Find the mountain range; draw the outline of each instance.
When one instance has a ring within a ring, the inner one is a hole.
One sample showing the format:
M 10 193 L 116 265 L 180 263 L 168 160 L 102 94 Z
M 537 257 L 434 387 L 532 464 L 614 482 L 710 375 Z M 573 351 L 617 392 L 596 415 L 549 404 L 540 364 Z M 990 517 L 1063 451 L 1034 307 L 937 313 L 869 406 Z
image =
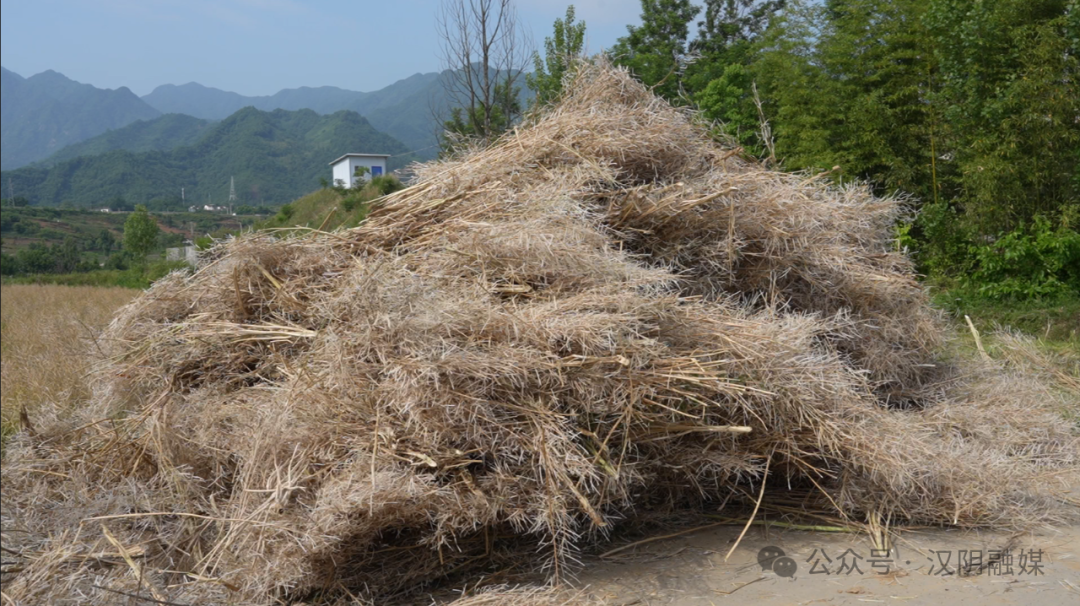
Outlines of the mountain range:
M 417 159 L 404 144 L 376 129 L 358 113 L 345 110 L 322 116 L 310 109 L 263 111 L 247 106 L 223 120 L 214 123 L 184 115 L 169 114 L 150 121 L 140 121 L 83 142 L 46 162 L 0 173 L 2 185 L 34 205 L 88 207 L 102 206 L 119 197 L 134 204 L 155 199 L 169 199 L 179 205 L 182 190 L 184 199 L 201 205 L 208 200 L 221 205 L 225 200 L 234 177 L 240 204 L 271 205 L 284 204 L 319 187 L 320 177 L 330 178 L 328 163 L 347 151 L 392 154 L 387 167 L 392 170 Z M 188 141 L 180 146 L 162 149 L 161 141 Z M 95 155 L 75 153 L 82 149 Z
M 439 122 L 436 116 L 448 108 L 441 73 L 416 74 L 374 92 L 357 92 L 329 86 L 285 89 L 268 96 L 247 96 L 194 83 L 160 86 L 141 98 L 126 88 L 107 90 L 76 82 L 50 70 L 26 79 L 4 67 L 2 74 L 3 115 L 0 124 L 3 147 L 2 168 L 8 170 L 45 160 L 49 165 L 82 153 L 95 153 L 94 149 L 80 148 L 59 153 L 64 147 L 140 120 L 148 121 L 164 114 L 181 114 L 206 121 L 222 120 L 247 106 L 266 111 L 310 109 L 322 115 L 344 110 L 354 111 L 366 117 L 374 127 L 398 139 L 424 160 L 437 155 Z M 164 131 L 177 125 L 175 117 L 168 127 L 161 125 L 153 127 Z M 173 144 L 180 145 L 192 142 L 180 136 Z M 164 146 L 170 139 L 162 137 L 157 143 Z
M 126 88 L 109 90 L 78 83 L 52 70 L 25 78 L 0 66 L 0 168 L 15 168 L 46 157 L 69 145 L 126 125 L 138 120 L 148 120 L 160 116 L 161 112 L 148 104 Z

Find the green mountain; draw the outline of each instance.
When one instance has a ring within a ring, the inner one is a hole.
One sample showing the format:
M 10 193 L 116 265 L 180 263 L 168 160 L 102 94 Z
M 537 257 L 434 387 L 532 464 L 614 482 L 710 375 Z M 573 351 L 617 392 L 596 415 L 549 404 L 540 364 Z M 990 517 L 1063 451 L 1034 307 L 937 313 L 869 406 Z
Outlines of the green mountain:
M 358 99 L 368 94 L 329 86 L 310 88 L 285 89 L 269 96 L 246 96 L 192 82 L 182 85 L 167 84 L 159 86 L 141 99 L 163 113 L 181 113 L 208 120 L 220 120 L 247 106 L 266 111 L 281 109 L 291 110 L 310 109 L 322 114 L 329 114 L 348 107 Z
M 266 111 L 310 109 L 325 115 L 345 109 L 354 111 L 368 118 L 375 128 L 399 139 L 411 150 L 425 149 L 419 156 L 426 159 L 436 156 L 436 123 L 430 110 L 432 99 L 440 110 L 444 104 L 440 102 L 444 96 L 439 73 L 413 75 L 375 92 L 360 92 L 331 87 L 285 89 L 269 96 L 247 96 L 202 85 L 194 82 L 182 85 L 163 85 L 141 98 L 154 108 L 166 113 L 181 113 L 208 120 L 219 120 L 247 106 Z
M 188 203 L 224 203 L 228 195 L 230 179 L 234 177 L 240 204 L 283 204 L 317 188 L 321 177 L 330 178 L 329 162 L 348 151 L 394 154 L 387 166 L 392 170 L 415 160 L 402 143 L 372 127 L 366 119 L 352 111 L 340 111 L 323 117 L 311 110 L 265 112 L 247 107 L 208 128 L 195 144 L 164 151 L 135 152 L 119 150 L 62 161 L 51 167 L 28 167 L 0 174 L 0 182 L 38 206 L 98 207 L 120 196 L 132 204 L 160 198 L 179 198 L 182 190 Z
M 102 89 L 73 81 L 54 71 L 47 71 L 26 79 L 4 68 L 0 68 L 0 168 L 13 169 L 43 159 L 69 145 L 140 120 L 146 120 L 158 117 L 160 113 L 125 87 L 114 90 Z
M 450 72 L 415 74 L 374 92 L 360 92 L 331 87 L 285 89 L 271 96 L 246 96 L 193 83 L 160 86 L 142 99 L 163 113 L 182 113 L 208 120 L 220 119 L 244 107 L 250 106 L 267 111 L 278 109 L 296 110 L 304 108 L 327 114 L 344 109 L 354 111 L 366 117 L 375 128 L 394 137 L 416 152 L 418 159 L 429 159 L 436 156 L 441 123 L 435 116 L 446 114 L 449 108 L 443 82 Z M 522 102 L 527 104 L 532 95 L 521 80 Z
M 48 167 L 81 156 L 99 155 L 113 150 L 124 150 L 133 152 L 164 151 L 187 145 L 192 145 L 211 128 L 212 122 L 181 114 L 166 114 L 151 120 L 140 120 L 126 126 L 68 146 L 34 165 Z

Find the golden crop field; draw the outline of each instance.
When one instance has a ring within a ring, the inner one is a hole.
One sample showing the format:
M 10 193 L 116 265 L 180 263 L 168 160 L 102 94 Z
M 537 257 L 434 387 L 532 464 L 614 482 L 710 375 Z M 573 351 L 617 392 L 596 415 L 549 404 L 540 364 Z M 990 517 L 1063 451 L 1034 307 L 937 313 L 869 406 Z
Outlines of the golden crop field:
M 46 402 L 70 406 L 86 395 L 85 376 L 93 361 L 94 335 L 107 323 L 118 308 L 132 299 L 139 291 L 130 289 L 81 286 L 32 285 L 5 285 L 0 288 L 0 409 L 5 434 L 17 424 L 20 410 L 24 408 L 32 422 L 37 410 Z

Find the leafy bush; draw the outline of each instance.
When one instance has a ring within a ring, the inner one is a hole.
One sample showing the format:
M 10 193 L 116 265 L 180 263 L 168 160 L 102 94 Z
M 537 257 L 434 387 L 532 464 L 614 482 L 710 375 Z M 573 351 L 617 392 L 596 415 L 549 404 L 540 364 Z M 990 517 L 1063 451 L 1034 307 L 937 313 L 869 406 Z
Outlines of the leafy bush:
M 104 265 L 104 269 L 109 270 L 127 270 L 131 265 L 132 260 L 129 253 L 126 251 L 120 251 L 109 256 Z
M 1071 292 L 1080 295 L 1080 233 L 1065 226 L 1055 229 L 1045 217 L 1037 216 L 1031 225 L 1014 230 L 991 243 L 971 248 L 974 270 L 965 280 L 967 285 L 978 289 L 981 294 L 993 300 L 1021 300 L 1062 295 Z
M 391 175 L 380 175 L 372 178 L 367 187 L 374 190 L 378 196 L 384 196 L 404 188 L 404 185 L 395 177 Z
M 916 257 L 921 271 L 935 278 L 970 274 L 972 260 L 970 254 L 973 236 L 963 223 L 960 215 L 955 208 L 947 203 L 937 203 L 925 204 L 913 226 L 914 237 L 903 238 L 902 242 L 916 251 Z
M 347 212 L 353 212 L 359 205 L 362 201 L 359 195 L 355 194 L 349 194 L 342 198 L 341 203 L 342 208 Z
M 284 204 L 286 205 L 281 206 L 277 214 L 275 215 L 274 220 L 280 223 L 284 223 L 290 220 L 295 213 L 295 209 L 289 204 Z

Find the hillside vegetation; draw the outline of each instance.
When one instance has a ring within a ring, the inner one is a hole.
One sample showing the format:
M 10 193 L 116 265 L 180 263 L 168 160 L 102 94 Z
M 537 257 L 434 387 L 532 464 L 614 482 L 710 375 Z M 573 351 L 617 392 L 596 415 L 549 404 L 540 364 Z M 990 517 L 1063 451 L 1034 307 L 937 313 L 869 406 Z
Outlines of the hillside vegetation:
M 151 120 L 140 120 L 128 125 L 68 146 L 34 165 L 38 167 L 51 167 L 61 162 L 83 156 L 92 156 L 118 150 L 124 150 L 132 152 L 165 151 L 195 143 L 212 128 L 212 122 L 181 114 L 167 114 Z
M 320 189 L 281 207 L 275 215 L 268 219 L 259 223 L 255 227 L 262 229 L 301 227 L 328 231 L 343 227 L 347 228 L 359 225 L 367 216 L 371 202 L 385 195 L 401 189 L 405 187 L 393 176 L 375 178 L 361 187 L 347 189 L 338 187 Z
M 208 200 L 221 205 L 228 197 L 230 178 L 234 177 L 240 204 L 281 205 L 317 187 L 321 178 L 329 178 L 329 162 L 348 151 L 393 154 L 387 166 L 392 170 L 403 166 L 413 160 L 404 144 L 376 129 L 356 112 L 342 111 L 324 117 L 311 110 L 265 112 L 247 107 L 211 127 L 194 144 L 165 151 L 134 152 L 120 149 L 93 156 L 79 156 L 47 168 L 30 167 L 2 173 L 2 181 L 35 206 L 96 207 L 120 196 L 130 201 L 144 201 L 159 198 L 179 198 L 183 187 L 186 199 L 202 205 Z M 201 123 L 186 121 L 189 133 L 202 128 Z

